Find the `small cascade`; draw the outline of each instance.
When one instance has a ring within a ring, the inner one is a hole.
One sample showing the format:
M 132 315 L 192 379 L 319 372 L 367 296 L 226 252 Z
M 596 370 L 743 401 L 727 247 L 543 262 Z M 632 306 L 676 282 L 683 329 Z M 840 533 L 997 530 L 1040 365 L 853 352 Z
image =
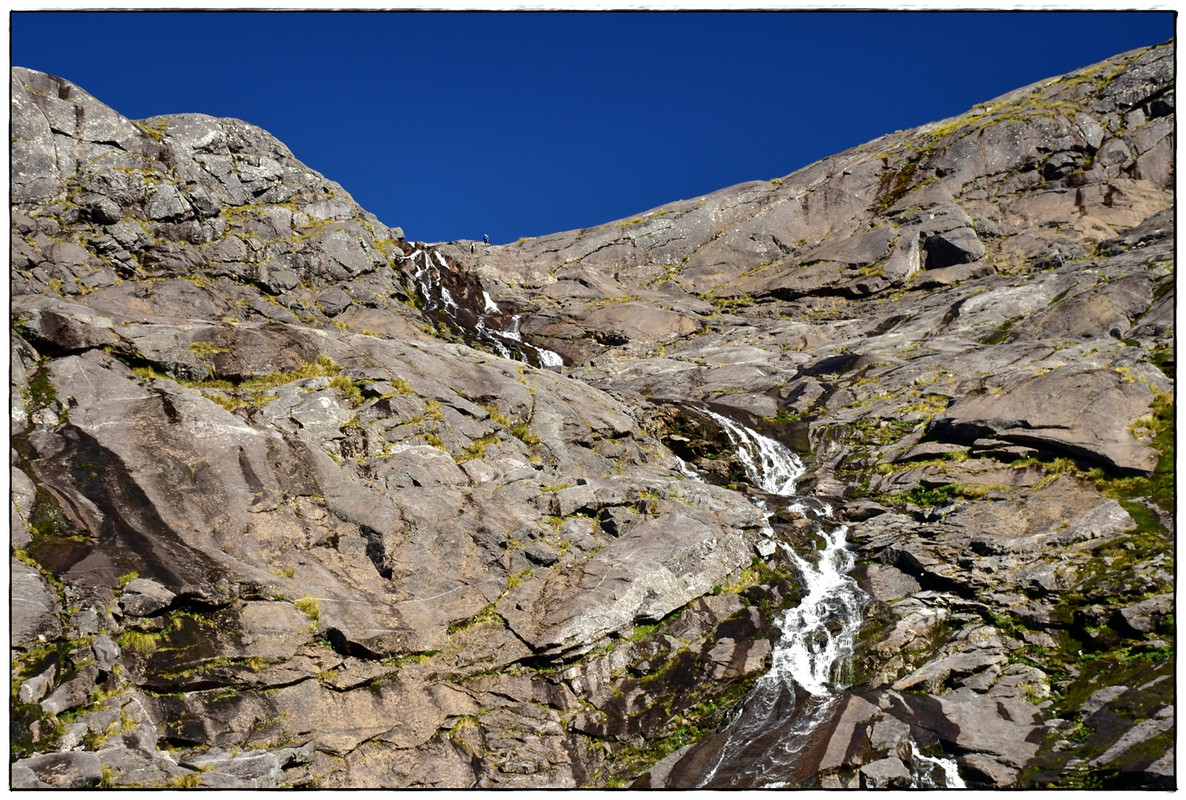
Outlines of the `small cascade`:
M 913 756 L 912 773 L 912 787 L 917 788 L 967 788 L 959 774 L 958 768 L 954 760 L 945 758 L 928 756 L 921 753 L 917 744 L 912 741 Z M 935 779 L 936 773 L 942 775 L 942 783 Z
M 493 351 L 502 357 L 547 368 L 563 367 L 563 359 L 559 354 L 524 341 L 519 330 L 520 315 L 507 317 L 487 291 L 479 288 L 472 277 L 452 267 L 441 253 L 420 243 L 401 259 L 411 267 L 411 277 L 423 301 L 422 311 L 429 319 L 447 324 L 475 344 Z
M 776 504 L 811 521 L 819 548 L 806 555 L 782 540 L 776 545 L 800 574 L 805 594 L 797 606 L 785 611 L 779 621 L 780 637 L 774 646 L 770 668 L 757 681 L 723 729 L 699 742 L 672 767 L 668 785 L 674 788 L 775 788 L 800 785 L 811 779 L 826 750 L 833 722 L 841 711 L 851 677 L 850 665 L 867 597 L 849 574 L 855 559 L 846 546 L 847 526 L 834 522 L 830 505 L 816 498 L 796 495 L 796 483 L 805 471 L 800 459 L 783 445 L 719 413 L 703 408 L 698 410 L 713 420 L 726 432 L 752 484 L 772 496 L 755 502 L 766 514 L 766 535 L 774 540 L 769 504 Z M 919 788 L 964 788 L 954 760 L 923 755 L 914 744 L 913 786 Z
M 523 341 L 519 328 L 521 315 L 516 314 L 511 317 L 507 325 L 499 334 L 503 337 L 519 343 L 524 347 L 533 351 L 539 360 L 539 365 L 545 367 L 563 367 L 563 360 L 561 356 L 553 351 L 543 348 L 539 348 Z
M 793 784 L 811 776 L 803 773 L 804 756 L 821 746 L 819 729 L 835 712 L 844 696 L 847 667 L 861 622 L 861 611 L 867 598 L 848 574 L 854 560 L 845 543 L 847 528 L 830 521 L 831 507 L 810 497 L 795 497 L 795 484 L 805 471 L 800 459 L 783 445 L 715 412 L 704 410 L 729 436 L 753 484 L 769 494 L 785 498 L 785 508 L 811 520 L 823 545 L 816 560 L 807 558 L 782 541 L 778 545 L 800 572 L 806 594 L 797 607 L 787 610 L 780 621 L 781 636 L 775 646 L 770 669 L 760 677 L 724 730 L 704 742 L 716 752 L 697 767 L 694 785 L 703 788 L 770 788 Z
M 771 494 L 789 497 L 794 493 L 796 479 L 803 473 L 803 467 L 797 456 L 779 443 L 748 428 L 721 414 L 705 409 L 704 412 L 724 429 L 737 450 L 737 454 L 753 484 Z

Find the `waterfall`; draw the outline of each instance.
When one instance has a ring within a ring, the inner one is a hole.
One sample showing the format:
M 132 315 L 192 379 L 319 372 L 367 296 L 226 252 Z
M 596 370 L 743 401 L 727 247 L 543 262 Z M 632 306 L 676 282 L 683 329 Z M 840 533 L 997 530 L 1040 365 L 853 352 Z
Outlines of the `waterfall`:
M 504 326 L 502 311 L 487 290 L 481 289 L 481 308 L 473 307 L 469 300 L 460 304 L 445 284 L 442 275 L 453 275 L 454 286 L 465 278 L 453 271 L 441 253 L 419 243 L 414 251 L 403 258 L 413 269 L 411 276 L 423 300 L 423 313 L 447 322 L 464 333 L 472 342 L 492 350 L 500 356 L 544 367 L 563 367 L 563 359 L 559 354 L 524 341 L 519 331 L 520 317 L 514 314 Z M 463 282 L 460 295 L 463 299 L 473 294 Z
M 831 508 L 813 499 L 795 497 L 795 484 L 805 470 L 799 459 L 783 445 L 715 412 L 704 410 L 728 435 L 752 483 L 766 492 L 785 499 L 785 507 L 810 519 L 823 544 L 816 560 L 806 558 L 783 541 L 778 545 L 801 574 L 805 594 L 798 606 L 787 610 L 779 620 L 780 636 L 774 647 L 771 668 L 761 676 L 723 731 L 714 737 L 715 761 L 700 771 L 699 788 L 770 788 L 792 784 L 805 778 L 796 767 L 805 751 L 818 744 L 816 729 L 833 713 L 842 698 L 847 665 L 861 621 L 860 613 L 867 598 L 848 574 L 854 559 L 845 546 L 846 527 L 830 522 Z
M 706 409 L 705 413 L 723 428 L 737 449 L 737 454 L 752 483 L 768 493 L 788 497 L 793 494 L 796 480 L 803 473 L 803 467 L 797 456 L 779 443 L 752 430 L 720 414 Z
M 786 610 L 778 621 L 780 636 L 774 646 L 770 668 L 757 681 L 723 729 L 700 743 L 711 752 L 689 759 L 689 771 L 681 778 L 700 788 L 775 788 L 799 784 L 811 778 L 818 760 L 812 759 L 825 751 L 828 722 L 839 712 L 851 675 L 849 668 L 864 606 L 868 599 L 849 574 L 855 559 L 846 546 L 847 526 L 832 521 L 832 507 L 815 498 L 795 495 L 795 486 L 805 469 L 797 456 L 778 442 L 710 409 L 699 409 L 719 424 L 732 442 L 752 484 L 782 499 L 785 509 L 808 518 L 821 545 L 815 552 L 819 559 L 808 558 L 784 541 L 777 545 L 800 574 L 805 593 L 797 607 Z M 922 788 L 964 786 L 953 760 L 920 755 L 916 745 L 913 785 Z M 761 500 L 756 504 L 766 512 L 768 537 L 775 536 L 768 520 L 774 515 Z
M 917 744 L 912 741 L 913 758 L 912 779 L 913 786 L 919 788 L 966 788 L 965 783 L 959 775 L 956 763 L 950 759 L 928 756 L 921 753 Z M 938 770 L 943 776 L 943 783 L 937 783 L 934 779 L 934 774 Z

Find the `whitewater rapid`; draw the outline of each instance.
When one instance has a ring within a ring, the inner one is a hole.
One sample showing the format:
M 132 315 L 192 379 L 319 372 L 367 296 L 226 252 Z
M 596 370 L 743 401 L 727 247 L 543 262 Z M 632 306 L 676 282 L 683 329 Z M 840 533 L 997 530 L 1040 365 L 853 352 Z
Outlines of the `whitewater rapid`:
M 786 610 L 777 623 L 781 633 L 773 649 L 771 668 L 759 678 L 722 733 L 714 737 L 716 753 L 711 765 L 704 769 L 696 785 L 706 788 L 774 788 L 796 784 L 808 778 L 810 765 L 802 762 L 812 749 L 821 747 L 821 726 L 835 714 L 852 678 L 850 666 L 867 596 L 849 574 L 855 561 L 846 544 L 848 527 L 833 520 L 831 507 L 815 498 L 798 496 L 795 487 L 805 470 L 799 458 L 780 443 L 718 413 L 703 409 L 728 435 L 753 485 L 783 501 L 783 508 L 810 520 L 817 543 L 816 558 L 808 558 L 784 541 L 778 544 L 800 575 L 805 595 L 796 607 Z M 963 786 L 953 761 L 919 755 L 920 764 L 941 771 L 949 787 Z M 934 786 L 927 769 L 915 782 L 916 787 Z M 760 502 L 767 515 L 767 536 L 775 538 L 768 522 L 773 513 Z

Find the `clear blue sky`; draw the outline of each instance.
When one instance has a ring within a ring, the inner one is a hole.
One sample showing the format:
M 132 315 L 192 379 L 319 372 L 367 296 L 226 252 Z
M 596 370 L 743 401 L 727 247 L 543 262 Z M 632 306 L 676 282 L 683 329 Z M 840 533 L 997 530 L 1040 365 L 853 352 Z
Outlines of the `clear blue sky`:
M 402 227 L 409 239 L 436 241 L 489 236 L 496 243 L 594 225 L 748 180 L 774 178 L 886 133 L 951 116 L 1012 89 L 1174 37 L 1173 12 L 632 12 L 409 12 L 251 13 L 215 12 L 11 13 L 11 63 L 66 77 L 130 119 L 189 111 L 243 119 L 266 129 L 290 147 L 302 162 L 340 184 L 386 225 Z

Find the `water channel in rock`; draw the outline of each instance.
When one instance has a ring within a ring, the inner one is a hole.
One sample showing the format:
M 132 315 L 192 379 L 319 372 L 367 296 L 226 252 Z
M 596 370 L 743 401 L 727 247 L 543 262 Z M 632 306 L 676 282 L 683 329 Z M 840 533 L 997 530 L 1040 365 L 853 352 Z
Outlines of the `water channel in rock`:
M 779 542 L 784 554 L 800 573 L 805 593 L 799 605 L 784 612 L 770 668 L 757 682 L 723 730 L 709 737 L 688 752 L 672 770 L 669 786 L 713 788 L 769 788 L 792 785 L 810 777 L 818 760 L 809 756 L 826 744 L 819 733 L 836 710 L 845 693 L 847 667 L 867 597 L 848 574 L 854 559 L 845 544 L 847 528 L 831 520 L 831 507 L 813 498 L 796 496 L 796 484 L 805 470 L 798 457 L 783 445 L 713 411 L 704 410 L 729 436 L 752 484 L 780 501 L 786 509 L 810 519 L 822 545 L 815 559 L 805 558 L 788 544 Z
M 814 776 L 828 747 L 836 716 L 842 711 L 851 677 L 849 667 L 867 596 L 849 574 L 855 562 L 846 544 L 847 527 L 833 520 L 831 507 L 818 499 L 796 494 L 796 483 L 805 471 L 797 456 L 780 443 L 712 410 L 700 409 L 727 433 L 752 484 L 781 502 L 783 508 L 810 520 L 819 543 L 815 559 L 805 557 L 785 542 L 778 542 L 785 556 L 798 569 L 805 593 L 799 604 L 783 613 L 769 671 L 761 676 L 723 729 L 689 748 L 671 768 L 663 783 L 672 788 L 774 788 L 800 785 Z M 952 760 L 921 755 L 915 746 L 914 787 L 964 786 Z
M 672 788 L 773 788 L 798 785 L 814 777 L 851 680 L 849 665 L 867 597 L 850 575 L 854 559 L 846 544 L 847 527 L 832 519 L 832 507 L 816 498 L 796 494 L 796 483 L 805 471 L 800 459 L 785 446 L 720 413 L 702 407 L 698 409 L 726 432 L 751 483 L 769 498 L 755 502 L 767 512 L 767 541 L 776 541 L 786 559 L 798 570 L 804 591 L 800 604 L 783 612 L 769 670 L 760 677 L 723 729 L 691 747 L 673 766 L 664 781 Z M 440 254 L 426 246 L 407 256 L 415 271 L 411 274 L 424 300 L 424 311 L 448 321 L 481 345 L 502 356 L 544 367 L 562 366 L 560 355 L 524 342 L 519 331 L 520 316 L 504 314 L 487 291 L 473 292 L 463 283 L 458 289 L 475 297 L 474 303 L 458 302 L 445 284 L 445 276 L 458 280 Z M 809 520 L 819 544 L 811 559 L 776 537 L 768 522 L 775 512 L 769 502 Z M 921 788 L 939 786 L 934 777 L 938 773 L 947 787 L 962 786 L 953 761 L 917 755 L 914 785 Z M 697 479 L 698 475 L 681 461 L 681 473 Z

